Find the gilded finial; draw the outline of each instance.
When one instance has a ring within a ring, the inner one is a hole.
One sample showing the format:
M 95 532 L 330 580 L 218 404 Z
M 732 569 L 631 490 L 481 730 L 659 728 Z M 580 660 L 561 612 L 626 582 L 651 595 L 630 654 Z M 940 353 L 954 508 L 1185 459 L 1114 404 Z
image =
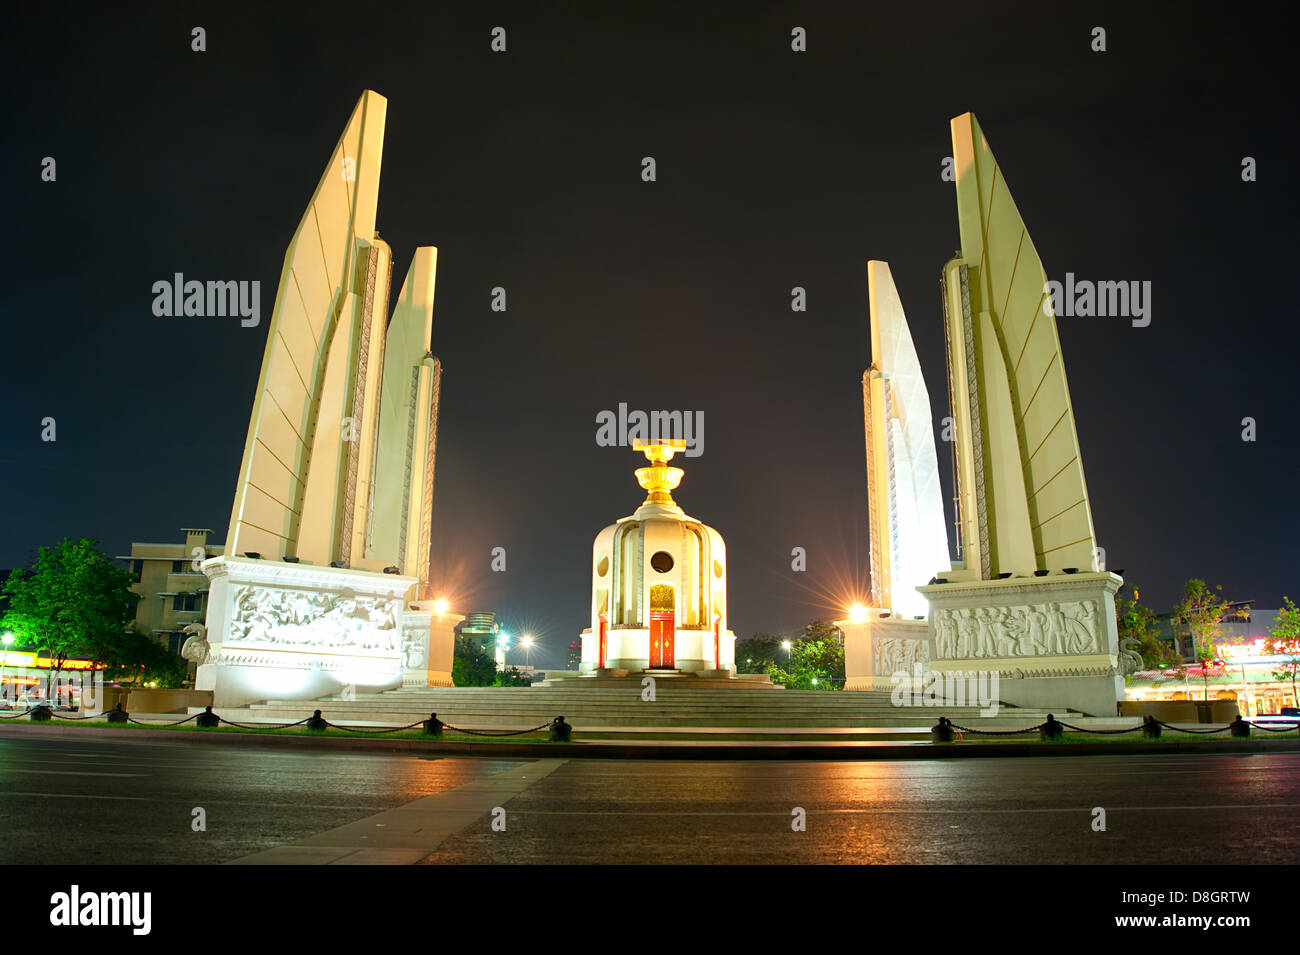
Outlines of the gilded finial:
M 666 439 L 647 444 L 638 439 L 633 442 L 634 449 L 642 451 L 650 463 L 649 467 L 638 468 L 635 472 L 639 485 L 648 492 L 647 497 L 643 504 L 654 504 L 675 505 L 670 492 L 677 488 L 684 474 L 681 468 L 669 466 L 668 463 L 676 452 L 685 450 L 685 441 L 678 439 Z

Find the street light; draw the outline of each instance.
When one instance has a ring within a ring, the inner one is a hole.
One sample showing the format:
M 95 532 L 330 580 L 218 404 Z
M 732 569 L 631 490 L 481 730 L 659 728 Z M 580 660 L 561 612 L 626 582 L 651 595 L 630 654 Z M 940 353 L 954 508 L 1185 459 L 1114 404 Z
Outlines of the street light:
M 0 698 L 4 697 L 4 668 L 7 661 L 7 656 L 9 651 L 9 647 L 14 643 L 15 639 L 12 633 L 6 632 L 0 639 L 3 641 L 4 647 L 3 655 L 0 655 Z
M 530 634 L 524 634 L 521 639 L 521 645 L 525 648 L 526 656 L 526 665 L 530 665 L 531 650 L 534 645 L 534 637 Z

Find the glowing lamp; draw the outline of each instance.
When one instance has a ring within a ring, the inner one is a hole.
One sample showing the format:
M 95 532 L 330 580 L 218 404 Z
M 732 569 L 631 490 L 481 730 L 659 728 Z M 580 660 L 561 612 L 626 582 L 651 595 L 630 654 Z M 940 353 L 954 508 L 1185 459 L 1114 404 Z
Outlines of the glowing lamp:
M 868 612 L 866 607 L 859 603 L 855 603 L 849 607 L 849 617 L 851 622 L 858 623 L 865 622 L 868 618 Z

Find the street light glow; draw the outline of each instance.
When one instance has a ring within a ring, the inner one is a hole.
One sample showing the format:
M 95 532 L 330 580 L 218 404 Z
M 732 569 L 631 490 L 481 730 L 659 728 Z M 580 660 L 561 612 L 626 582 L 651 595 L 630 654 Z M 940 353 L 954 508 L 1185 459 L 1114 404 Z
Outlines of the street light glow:
M 437 599 L 434 604 L 435 612 L 440 615 L 448 613 L 449 604 L 446 599 Z
M 866 607 L 859 603 L 853 603 L 849 609 L 849 617 L 851 622 L 858 623 L 865 622 L 868 618 L 868 612 Z

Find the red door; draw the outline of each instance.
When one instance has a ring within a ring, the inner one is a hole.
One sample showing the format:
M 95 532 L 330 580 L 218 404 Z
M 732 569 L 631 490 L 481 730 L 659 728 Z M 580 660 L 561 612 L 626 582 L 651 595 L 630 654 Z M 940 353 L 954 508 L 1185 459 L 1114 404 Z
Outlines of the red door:
M 649 665 L 651 669 L 671 669 L 675 668 L 674 627 L 674 613 L 670 611 L 652 611 L 650 623 L 650 655 Z
M 605 614 L 599 614 L 599 621 L 598 650 L 598 667 L 604 669 L 606 664 L 607 620 Z

